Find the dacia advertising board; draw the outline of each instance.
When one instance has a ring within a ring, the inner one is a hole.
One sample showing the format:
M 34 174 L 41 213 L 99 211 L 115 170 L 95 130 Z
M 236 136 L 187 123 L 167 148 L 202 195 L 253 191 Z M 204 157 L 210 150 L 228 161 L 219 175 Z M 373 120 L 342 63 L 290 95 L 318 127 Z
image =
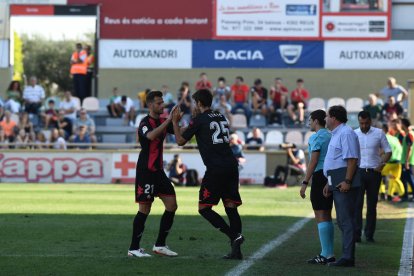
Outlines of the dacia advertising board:
M 323 42 L 302 42 L 296 41 L 292 42 L 288 41 L 281 42 L 271 41 L 193 41 L 193 68 L 323 68 L 324 64 L 323 58 L 324 46 Z

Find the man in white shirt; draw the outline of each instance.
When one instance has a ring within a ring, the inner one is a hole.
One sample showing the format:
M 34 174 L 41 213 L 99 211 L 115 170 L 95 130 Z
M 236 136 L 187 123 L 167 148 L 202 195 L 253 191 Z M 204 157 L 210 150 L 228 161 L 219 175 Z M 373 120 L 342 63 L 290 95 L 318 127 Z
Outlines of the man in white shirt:
M 114 101 L 114 105 L 115 103 L 117 107 L 117 110 L 121 110 L 122 114 L 123 113 L 125 124 L 126 126 L 129 122 L 130 127 L 134 125 L 135 115 L 135 108 L 132 99 L 124 95 L 124 96 L 116 98 Z
M 367 242 L 374 242 L 374 235 L 376 224 L 376 210 L 380 185 L 382 180 L 381 171 L 390 158 L 392 153 L 390 146 L 384 133 L 381 129 L 370 126 L 372 122 L 371 120 L 370 113 L 366 111 L 362 111 L 358 114 L 359 128 L 354 131 L 358 137 L 361 152 L 360 171 L 360 179 L 361 185 L 359 189 L 358 197 L 356 203 L 356 221 L 355 238 L 356 242 L 361 242 L 362 226 L 362 212 L 364 203 L 365 191 L 367 198 L 367 203 L 366 222 L 364 232 Z
M 346 125 L 347 120 L 347 113 L 344 107 L 338 105 L 329 108 L 326 119 L 327 128 L 331 130 L 332 136 L 325 159 L 323 168 L 324 174 L 328 181 L 323 191 L 325 197 L 329 197 L 332 192 L 336 211 L 338 225 L 342 233 L 342 255 L 339 261 L 328 263 L 328 266 L 349 267 L 355 266 L 355 203 L 357 196 L 360 183 L 359 178 L 356 174 L 360 158 L 360 151 L 358 138 L 352 128 Z
M 404 105 L 402 104 L 408 97 L 408 93 L 406 89 L 397 83 L 395 78 L 393 77 L 389 77 L 387 82 L 387 86 L 383 88 L 380 92 L 380 94 L 383 98 L 385 103 L 387 101 L 389 96 L 393 96 L 395 99 L 396 103 L 401 103 L 399 104 Z
M 34 75 L 30 79 L 30 85 L 26 85 L 23 94 L 24 103 L 25 107 L 25 111 L 32 114 L 38 114 L 41 107 L 43 103 L 43 101 L 45 97 L 45 92 L 43 88 L 39 85 L 37 85 L 37 79 Z
M 59 106 L 59 110 L 64 112 L 65 115 L 63 116 L 69 119 L 73 122 L 76 120 L 76 108 L 77 104 L 75 99 L 72 96 L 70 91 L 65 91 L 64 93 L 64 97 L 63 101 L 60 102 Z

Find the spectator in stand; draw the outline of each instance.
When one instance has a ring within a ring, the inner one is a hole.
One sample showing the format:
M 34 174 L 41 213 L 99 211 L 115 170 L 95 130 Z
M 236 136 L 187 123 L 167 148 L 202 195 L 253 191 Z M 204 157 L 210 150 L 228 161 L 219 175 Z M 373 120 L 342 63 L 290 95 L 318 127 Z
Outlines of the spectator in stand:
M 16 148 L 22 149 L 26 149 L 30 148 L 29 143 L 31 143 L 32 142 L 30 134 L 26 133 L 27 132 L 23 129 L 20 129 L 15 141 Z
M 395 119 L 399 117 L 403 114 L 403 109 L 399 103 L 395 101 L 395 97 L 391 96 L 388 97 L 388 102 L 383 106 L 382 110 L 383 118 L 384 122 L 388 122 L 390 120 Z
M 73 98 L 70 91 L 65 91 L 63 101 L 61 101 L 59 106 L 59 110 L 64 112 L 66 118 L 70 119 L 73 123 L 76 119 L 76 102 Z
M 80 99 L 81 103 L 85 97 L 87 97 L 86 91 L 87 87 L 86 81 L 87 77 L 87 71 L 88 65 L 87 60 L 88 54 L 83 48 L 81 43 L 76 43 L 76 50 L 72 54 L 70 61 L 71 68 L 70 69 L 70 73 L 73 78 L 73 86 L 75 95 Z
M 64 134 L 62 130 L 59 130 L 55 128 L 51 132 L 50 143 L 52 144 L 52 148 L 57 149 L 65 150 L 67 149 L 65 140 L 63 137 Z
M 304 120 L 305 110 L 307 106 L 307 102 L 310 96 L 309 92 L 304 87 L 304 80 L 302 79 L 298 79 L 296 83 L 297 85 L 296 89 L 291 92 L 291 103 L 288 107 L 288 111 L 290 118 L 296 123 L 294 124 L 299 124 L 303 125 L 304 124 Z M 298 112 L 298 116 L 296 113 L 294 112 Z
M 9 141 L 2 126 L 0 126 L 0 149 L 7 149 L 9 148 L 8 143 L 9 145 Z
M 25 134 L 27 134 L 29 137 L 31 141 L 33 141 L 35 136 L 33 123 L 29 120 L 29 114 L 26 112 L 24 112 L 20 114 L 19 118 L 19 122 L 17 126 L 18 129 L 23 130 L 24 130 Z
M 220 101 L 221 96 L 224 95 L 227 102 L 230 103 L 231 91 L 230 87 L 226 85 L 226 79 L 223 77 L 219 77 L 217 83 L 218 81 L 217 88 L 216 86 L 213 90 L 213 105 L 219 103 Z
M 189 85 L 188 82 L 182 82 L 181 88 L 179 89 L 178 98 L 178 105 L 183 113 L 185 114 L 183 115 L 190 115 L 192 110 L 191 108 L 192 102 L 191 97 L 191 93 L 189 89 Z
M 251 115 L 251 111 L 248 104 L 248 97 L 249 89 L 248 85 L 244 84 L 244 80 L 242 76 L 238 76 L 235 78 L 235 82 L 231 87 L 231 101 L 233 105 L 232 108 L 232 113 L 235 114 L 237 109 L 243 109 L 244 113 L 249 121 Z
M 166 85 L 162 85 L 161 92 L 163 93 L 164 107 L 168 109 L 168 113 L 170 113 L 172 109 L 175 105 L 174 98 L 171 92 L 169 92 L 169 87 Z
M 369 94 L 368 99 L 369 104 L 364 106 L 363 109 L 365 111 L 369 112 L 372 119 L 373 126 L 374 125 L 375 125 L 381 120 L 382 106 L 383 105 L 379 104 L 377 100 L 378 100 L 376 95 L 374 94 Z
M 246 160 L 244 156 L 242 144 L 240 143 L 238 135 L 235 133 L 234 133 L 230 135 L 230 147 L 233 153 L 233 156 L 237 159 L 239 167 L 239 171 L 240 170 L 244 167 L 241 166 L 246 162 Z
M 232 119 L 231 109 L 231 105 L 227 102 L 225 94 L 220 96 L 220 100 L 218 103 L 214 104 L 212 109 L 219 112 L 225 116 L 231 125 Z
M 402 104 L 408 97 L 408 93 L 406 89 L 397 83 L 395 78 L 393 77 L 389 77 L 387 82 L 387 86 L 382 89 L 379 94 L 380 95 L 382 96 L 384 100 L 387 100 L 389 96 L 391 96 L 395 98 L 395 102 L 397 103 L 401 103 L 402 106 Z
M 134 122 L 136 113 L 135 110 L 134 103 L 131 98 L 130 98 L 125 95 L 121 96 L 123 97 L 119 97 L 114 101 L 115 105 L 115 109 L 117 110 L 117 114 L 120 111 L 124 118 L 124 123 L 125 125 L 134 126 Z
M 92 95 L 92 83 L 94 71 L 95 62 L 95 58 L 93 52 L 92 53 L 92 48 L 90 45 L 86 45 L 85 47 L 86 55 L 87 55 L 86 60 L 87 71 L 86 78 L 85 96 L 87 97 L 91 97 Z
M 254 85 L 251 89 L 252 106 L 254 115 L 255 114 L 260 113 L 265 116 L 267 115 L 267 106 L 268 90 L 262 86 L 262 82 L 261 79 L 256 79 L 254 83 Z
M 109 113 L 110 117 L 116 118 L 118 117 L 122 117 L 122 113 L 121 111 L 116 109 L 116 105 L 115 102 L 119 97 L 118 92 L 118 88 L 116 87 L 114 87 L 112 91 L 113 95 L 111 96 L 109 100 L 109 104 L 107 105 L 107 109 Z
M 21 109 L 22 96 L 22 92 L 20 82 L 18 81 L 12 81 L 9 86 L 6 93 L 6 100 L 4 104 L 5 109 L 9 110 L 13 113 L 19 113 Z
M 137 97 L 140 103 L 140 109 L 144 109 L 148 108 L 147 104 L 146 103 L 146 97 L 149 93 L 150 91 L 151 93 L 151 89 L 148 88 L 143 91 L 141 91 L 137 93 Z
M 80 115 L 75 124 L 75 129 L 79 131 L 81 127 L 85 127 L 85 131 L 86 135 L 90 138 L 91 143 L 96 143 L 97 139 L 95 135 L 95 124 L 93 120 L 88 115 L 86 110 L 82 108 L 80 111 Z M 76 133 L 75 136 L 71 139 L 69 140 L 73 140 L 76 139 Z M 80 133 L 77 133 L 78 137 Z
M 63 131 L 63 136 L 65 140 L 67 140 L 72 136 L 73 132 L 73 124 L 72 120 L 66 117 L 64 111 L 59 111 L 58 119 L 57 123 L 59 132 L 60 131 Z
M 50 124 L 52 127 L 53 128 L 57 128 L 57 124 L 59 111 L 55 106 L 55 101 L 52 99 L 51 98 L 48 102 L 48 108 L 41 113 L 41 116 L 44 124 L 44 128 L 47 129 L 48 129 Z
M 46 149 L 48 148 L 47 143 L 48 143 L 47 139 L 45 135 L 42 131 L 38 131 L 40 132 L 37 132 L 35 142 L 35 149 Z
M 263 134 L 259 128 L 255 127 L 254 127 L 252 131 L 252 136 L 246 139 L 245 145 L 246 149 L 251 150 L 255 150 L 264 151 L 263 141 L 262 136 L 263 138 Z
M 212 89 L 212 85 L 210 81 L 209 81 L 206 73 L 204 72 L 202 72 L 199 77 L 201 78 L 196 82 L 195 88 L 196 92 L 197 90 L 206 89 L 211 91 Z
M 271 87 L 270 91 L 269 118 L 269 123 L 283 124 L 282 123 L 282 112 L 285 111 L 288 105 L 289 90 L 282 84 L 282 79 L 280 78 L 275 78 L 274 82 L 274 86 Z
M 42 105 L 43 105 L 43 101 L 45 97 L 45 92 L 43 88 L 39 85 L 37 83 L 37 79 L 34 75 L 30 79 L 30 85 L 26 84 L 25 88 L 23 92 L 23 98 L 25 107 L 25 111 L 31 114 L 39 114 L 39 111 Z
M 75 147 L 75 148 L 80 149 L 91 149 L 91 144 L 90 146 L 91 141 L 90 137 L 87 132 L 87 128 L 85 125 L 81 125 L 78 129 L 73 141 L 75 144 L 85 144 L 85 146 L 77 145 Z
M 15 140 L 17 125 L 17 124 L 15 121 L 11 120 L 11 112 L 9 111 L 5 111 L 5 114 L 3 119 L 0 123 L 0 126 L 4 131 L 5 136 L 10 143 L 14 142 Z

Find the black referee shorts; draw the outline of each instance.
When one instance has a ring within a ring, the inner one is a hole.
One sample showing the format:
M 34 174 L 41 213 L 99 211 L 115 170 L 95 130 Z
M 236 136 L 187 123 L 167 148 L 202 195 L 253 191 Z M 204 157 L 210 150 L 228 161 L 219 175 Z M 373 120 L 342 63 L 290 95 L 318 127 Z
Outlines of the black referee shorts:
M 324 170 L 320 170 L 318 171 L 313 173 L 312 178 L 312 182 L 310 196 L 311 201 L 313 209 L 314 210 L 332 210 L 333 204 L 333 196 L 327 197 L 329 198 L 324 197 L 323 192 L 323 190 L 328 181 L 326 177 L 324 176 L 323 171 Z

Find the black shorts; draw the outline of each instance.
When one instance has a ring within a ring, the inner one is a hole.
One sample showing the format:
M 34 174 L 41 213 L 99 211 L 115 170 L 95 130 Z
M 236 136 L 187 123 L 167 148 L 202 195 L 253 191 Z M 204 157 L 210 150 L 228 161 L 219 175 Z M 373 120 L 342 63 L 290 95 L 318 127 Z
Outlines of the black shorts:
M 299 102 L 291 102 L 292 106 L 293 104 L 294 110 L 296 110 L 298 109 L 298 106 Z M 303 102 L 304 106 L 304 109 L 308 108 L 307 107 L 306 103 Z
M 202 181 L 199 193 L 199 205 L 208 206 L 213 206 L 219 204 L 220 198 L 224 202 L 232 202 L 238 205 L 242 204 L 241 198 L 239 192 L 239 174 L 238 167 L 237 166 L 225 170 L 207 169 L 207 170 Z
M 136 170 L 135 189 L 135 201 L 138 203 L 151 203 L 154 201 L 154 197 L 175 197 L 176 195 L 174 187 L 170 179 L 168 178 L 163 170 L 153 172 L 148 170 Z
M 318 171 L 313 173 L 312 178 L 312 182 L 310 196 L 311 201 L 313 209 L 314 210 L 332 210 L 333 202 L 333 196 L 327 197 L 329 198 L 324 197 L 323 192 L 323 190 L 328 181 L 326 177 L 324 176 L 323 171 L 324 170 L 320 170 Z

